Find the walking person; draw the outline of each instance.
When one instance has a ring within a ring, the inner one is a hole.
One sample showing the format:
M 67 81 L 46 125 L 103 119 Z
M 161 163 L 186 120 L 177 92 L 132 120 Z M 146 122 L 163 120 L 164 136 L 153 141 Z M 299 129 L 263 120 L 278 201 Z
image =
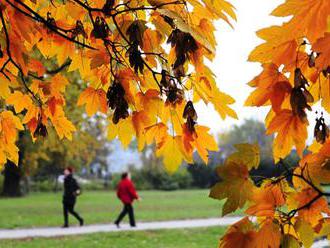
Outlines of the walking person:
M 80 226 L 83 226 L 84 222 L 83 218 L 80 217 L 78 213 L 74 211 L 74 208 L 76 201 L 77 196 L 81 194 L 80 188 L 76 180 L 73 176 L 73 170 L 71 167 L 67 167 L 64 171 L 64 177 L 65 175 L 64 182 L 64 187 L 63 202 L 62 200 L 63 206 L 64 223 L 63 227 L 65 228 L 69 227 L 68 217 L 68 213 L 69 213 L 75 217 L 79 222 Z
M 123 208 L 116 221 L 115 222 L 115 226 L 116 224 L 119 229 L 119 225 L 121 221 L 125 216 L 127 213 L 129 216 L 129 220 L 131 228 L 136 226 L 134 215 L 133 203 L 134 199 L 139 200 L 139 197 L 136 191 L 133 183 L 130 178 L 130 174 L 126 172 L 122 174 L 121 179 L 117 187 L 117 197 L 121 200 L 123 204 Z

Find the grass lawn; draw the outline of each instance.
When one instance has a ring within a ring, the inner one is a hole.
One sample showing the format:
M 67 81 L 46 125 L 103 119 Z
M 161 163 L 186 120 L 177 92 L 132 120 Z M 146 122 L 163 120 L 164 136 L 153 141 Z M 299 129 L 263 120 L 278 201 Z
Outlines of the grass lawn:
M 18 248 L 22 247 L 27 248 L 50 248 L 54 247 L 77 248 L 75 247 L 84 248 L 96 247 L 99 248 L 175 248 L 213 248 L 217 247 L 219 238 L 224 234 L 226 228 L 220 227 L 212 227 L 208 228 L 181 229 L 171 230 L 142 231 L 134 232 L 106 233 L 89 234 L 89 235 L 54 238 L 42 238 L 19 240 L 10 240 L 0 241 L 0 247 L 13 248 Z
M 208 190 L 186 190 L 184 191 L 172 191 L 168 192 L 160 191 L 141 191 L 139 193 L 143 200 L 135 203 L 135 210 L 137 221 L 148 221 L 165 220 L 184 219 L 199 218 L 220 217 L 222 202 L 214 200 L 208 197 Z M 26 197 L 14 199 L 8 198 L 0 199 L 0 229 L 9 228 L 31 227 L 44 226 L 61 226 L 63 223 L 61 197 L 61 193 L 34 193 Z M 122 206 L 116 197 L 114 192 L 95 191 L 85 192 L 79 197 L 76 209 L 84 218 L 86 224 L 103 223 L 112 223 L 120 211 Z M 70 218 L 73 225 L 77 224 L 76 219 Z

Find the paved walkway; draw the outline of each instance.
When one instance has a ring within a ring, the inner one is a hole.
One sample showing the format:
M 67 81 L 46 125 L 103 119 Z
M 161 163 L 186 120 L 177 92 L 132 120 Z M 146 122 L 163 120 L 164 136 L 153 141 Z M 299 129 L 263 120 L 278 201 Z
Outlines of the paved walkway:
M 0 229 L 0 239 L 19 239 L 41 237 L 52 237 L 74 235 L 78 235 L 105 232 L 139 231 L 146 230 L 169 229 L 193 228 L 200 227 L 223 226 L 228 226 L 238 221 L 243 217 L 224 217 L 222 218 L 199 219 L 189 220 L 177 220 L 171 221 L 149 222 L 144 222 L 138 223 L 138 227 L 134 228 L 129 227 L 127 224 L 123 224 L 119 229 L 112 224 L 107 224 L 89 225 L 81 227 L 60 228 L 58 227 L 32 228 L 28 229 Z M 330 247 L 328 240 L 319 240 L 313 244 L 312 248 L 321 248 Z
M 189 228 L 201 227 L 222 226 L 228 226 L 238 221 L 243 217 L 224 217 L 222 218 L 201 219 L 187 220 L 164 221 L 158 222 L 145 222 L 137 223 L 137 228 L 131 228 L 127 225 L 123 224 L 119 230 L 115 225 L 111 224 L 88 225 L 81 227 L 72 227 L 68 228 L 50 227 L 41 228 L 19 229 L 0 229 L 0 239 L 19 239 L 37 237 L 52 237 L 72 235 L 88 234 L 92 233 L 105 232 L 137 231 L 146 230 Z

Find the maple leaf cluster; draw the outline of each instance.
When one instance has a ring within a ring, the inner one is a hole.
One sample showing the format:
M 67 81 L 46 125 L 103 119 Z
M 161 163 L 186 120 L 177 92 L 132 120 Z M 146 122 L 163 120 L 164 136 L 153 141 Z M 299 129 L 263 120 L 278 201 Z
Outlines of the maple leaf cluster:
M 64 73 L 79 72 L 81 79 L 80 85 L 82 91 L 76 105 L 85 107 L 87 118 L 91 118 L 95 115 L 103 115 L 108 117 L 108 137 L 112 139 L 118 137 L 125 147 L 136 137 L 139 150 L 152 143 L 156 143 L 156 154 L 164 158 L 165 167 L 170 171 L 175 171 L 183 161 L 192 162 L 196 150 L 207 164 L 208 152 L 217 150 L 217 146 L 207 127 L 198 125 L 197 115 L 193 104 L 202 100 L 213 105 L 223 119 L 228 115 L 236 119 L 236 114 L 229 106 L 235 100 L 218 89 L 214 75 L 204 61 L 214 59 L 216 45 L 214 21 L 220 19 L 229 22 L 236 19 L 233 6 L 225 0 L 190 0 L 186 1 L 178 0 L 93 0 L 88 2 L 77 0 L 58 1 L 28 0 L 0 0 L 1 29 L 0 38 L 0 74 L 1 120 L 0 136 L 2 140 L 0 167 L 9 159 L 17 163 L 17 148 L 15 144 L 18 130 L 25 128 L 29 130 L 34 140 L 45 137 L 53 127 L 59 137 L 71 140 L 76 129 L 65 113 L 66 98 L 64 93 L 71 83 Z
M 277 161 L 289 154 L 293 146 L 301 157 L 306 145 L 308 120 L 306 112 L 312 110 L 311 106 L 320 101 L 325 111 L 329 111 L 330 97 L 329 93 L 330 73 L 329 46 L 330 40 L 329 27 L 330 2 L 326 0 L 288 0 L 273 11 L 272 16 L 291 18 L 280 26 L 272 26 L 261 30 L 256 33 L 264 42 L 253 50 L 249 57 L 249 61 L 262 63 L 263 71 L 248 84 L 255 88 L 246 101 L 245 106 L 270 106 L 270 110 L 266 120 L 268 134 L 276 134 L 273 149 L 274 157 Z M 323 133 L 315 131 L 318 141 L 324 142 L 328 135 L 325 124 Z M 320 128 L 320 122 L 316 129 Z
M 260 160 L 260 151 L 258 145 L 242 144 L 235 145 L 237 152 L 230 155 L 223 164 L 216 169 L 221 181 L 214 185 L 210 192 L 210 197 L 220 200 L 226 199 L 221 215 L 227 215 L 241 208 L 247 216 L 230 227 L 220 240 L 219 247 L 301 247 L 311 247 L 315 239 L 326 236 L 330 237 L 330 211 L 326 197 L 330 196 L 322 185 L 329 182 L 330 178 L 329 156 L 330 152 L 330 141 L 328 140 L 321 148 L 315 147 L 314 152 L 307 155 L 302 159 L 297 167 L 288 168 L 282 160 L 277 166 L 284 166 L 287 172 L 276 178 L 252 180 L 257 178 L 250 176 L 250 170 L 258 168 Z
M 272 15 L 280 17 L 290 17 L 282 25 L 265 28 L 256 33 L 264 42 L 253 50 L 249 57 L 249 61 L 261 63 L 263 71 L 248 84 L 255 89 L 246 100 L 245 105 L 259 107 L 267 105 L 270 109 L 265 121 L 267 129 L 267 134 L 276 134 L 273 146 L 273 153 L 275 161 L 284 171 L 282 175 L 272 178 L 252 178 L 250 170 L 259 166 L 259 149 L 257 145 L 242 144 L 236 146 L 238 151 L 228 157 L 223 165 L 218 167 L 217 172 L 222 180 L 211 188 L 210 197 L 221 200 L 226 199 L 222 213 L 225 215 L 242 208 L 247 216 L 240 221 L 231 226 L 220 240 L 218 247 L 311 247 L 315 239 L 326 236 L 329 238 L 330 211 L 327 200 L 330 195 L 323 186 L 330 183 L 330 174 L 329 159 L 330 149 L 329 130 L 322 112 L 316 120 L 314 131 L 315 142 L 306 150 L 307 128 L 309 124 L 307 112 L 312 110 L 312 106 L 320 101 L 325 111 L 329 112 L 330 62 L 329 58 L 330 38 L 330 0 L 287 0 L 273 11 Z M 291 151 L 294 146 L 302 160 L 292 168 L 286 165 L 284 159 Z

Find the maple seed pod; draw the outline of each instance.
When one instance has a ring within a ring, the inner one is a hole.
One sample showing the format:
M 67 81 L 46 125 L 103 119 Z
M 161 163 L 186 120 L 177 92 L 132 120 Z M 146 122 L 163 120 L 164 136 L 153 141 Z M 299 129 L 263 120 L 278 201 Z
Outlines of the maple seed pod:
M 326 140 L 329 136 L 329 129 L 327 125 L 326 126 L 324 119 L 322 114 L 320 118 L 316 118 L 316 123 L 314 129 L 314 136 L 317 142 L 321 144 L 324 144 Z
M 309 85 L 308 81 L 307 80 L 302 73 L 300 68 L 296 68 L 294 74 L 294 84 L 295 88 L 302 87 L 306 87 L 304 86 Z
M 184 92 L 180 89 L 178 89 L 174 82 L 174 80 L 171 80 L 171 83 L 167 91 L 167 98 L 166 102 L 170 102 L 172 104 L 180 103 L 183 99 L 183 96 Z
M 312 53 L 308 55 L 309 59 L 308 60 L 308 66 L 311 68 L 315 67 L 315 63 L 316 57 L 314 52 L 310 52 Z
M 183 66 L 189 57 L 189 53 L 194 53 L 198 48 L 197 42 L 195 40 L 191 35 L 191 34 L 183 32 L 178 29 L 174 29 L 168 38 L 167 43 L 170 43 L 172 47 L 175 47 L 176 59 L 172 67 L 174 71 L 174 74 L 178 77 L 184 76 L 185 72 L 184 70 L 184 66 Z
M 96 17 L 94 25 L 94 28 L 91 33 L 91 37 L 93 37 L 97 39 L 106 39 L 109 35 L 110 31 L 104 19 L 105 18 Z
M 186 122 L 187 127 L 190 133 L 191 131 L 191 133 L 195 132 L 195 125 L 196 123 L 189 115 Z
M 54 18 L 52 17 L 51 16 L 51 12 L 47 12 L 47 18 L 46 20 L 48 25 L 53 26 L 51 27 L 57 28 L 56 22 Z M 48 34 L 52 32 L 50 29 L 47 29 L 47 32 Z
M 76 21 L 76 25 L 75 27 L 72 31 L 72 38 L 76 38 L 78 35 L 82 35 L 86 40 L 88 38 L 87 34 L 84 29 L 83 23 L 79 20 Z
M 322 75 L 323 73 L 324 77 L 328 77 L 329 74 L 330 76 L 330 66 L 328 66 L 327 69 L 322 70 Z
M 115 1 L 116 0 L 106 0 L 106 1 L 102 9 L 103 13 L 108 16 L 109 15 L 111 15 Z
M 161 79 L 160 83 L 163 87 L 167 88 L 169 84 L 168 82 L 167 75 L 167 71 L 163 69 L 161 73 L 162 78 Z
M 46 137 L 48 134 L 47 127 L 40 121 L 38 121 L 38 125 L 37 125 L 36 129 L 33 134 L 34 138 L 41 137 Z
M 131 25 L 128 28 L 126 32 L 126 34 L 128 35 L 128 39 L 132 44 L 136 43 L 141 46 L 143 45 L 143 38 L 144 32 L 146 29 L 145 22 L 138 20 L 134 21 L 133 21 Z
M 129 62 L 131 67 L 134 68 L 135 73 L 138 74 L 139 71 L 142 75 L 143 74 L 144 64 L 144 62 L 142 58 L 141 53 L 139 50 L 137 42 L 135 42 L 127 51 L 127 53 L 129 57 Z
M 115 80 L 111 86 L 109 88 L 107 92 L 107 101 L 108 105 L 111 109 L 115 109 L 121 102 L 121 99 L 124 98 L 125 94 L 125 91 L 121 84 L 121 83 L 116 80 Z
M 304 91 L 300 88 L 293 88 L 291 92 L 290 101 L 291 107 L 294 114 L 299 116 L 299 117 L 303 122 L 307 123 L 307 116 L 305 112 L 305 108 L 309 109 L 307 110 L 312 110 L 310 106 L 308 105 L 306 96 L 304 96 L 308 93 L 304 93 Z M 310 97 L 312 97 L 311 94 Z M 308 91 L 307 92 L 310 94 Z
M 187 119 L 190 118 L 195 121 L 197 120 L 197 114 L 194 108 L 192 101 L 188 101 L 184 109 L 183 114 L 183 118 Z
M 120 119 L 124 119 L 128 117 L 129 116 L 128 107 L 129 107 L 127 102 L 125 98 L 125 91 L 120 82 L 116 80 L 115 80 L 111 86 L 109 88 L 107 92 L 107 102 L 109 107 L 114 110 L 113 118 L 112 119 L 114 124 L 118 123 Z

